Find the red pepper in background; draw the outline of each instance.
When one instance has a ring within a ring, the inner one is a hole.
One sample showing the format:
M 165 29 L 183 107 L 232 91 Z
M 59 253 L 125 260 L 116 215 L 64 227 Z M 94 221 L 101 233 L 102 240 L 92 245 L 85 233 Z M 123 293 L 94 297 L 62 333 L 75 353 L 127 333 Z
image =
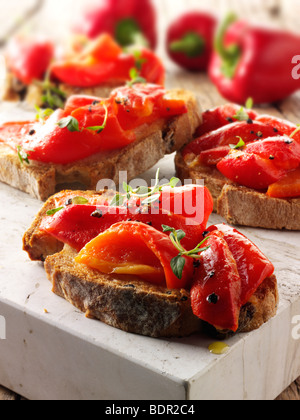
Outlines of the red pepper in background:
M 295 80 L 292 76 L 293 65 L 292 60 L 295 55 L 299 54 L 300 46 L 300 37 L 294 34 L 280 30 L 275 30 L 259 27 L 253 27 L 245 22 L 236 22 L 235 16 L 230 15 L 221 27 L 216 38 L 215 46 L 216 50 L 212 57 L 209 70 L 209 76 L 225 99 L 242 105 L 250 96 L 256 104 L 277 102 L 286 98 L 300 88 L 300 80 Z
M 98 6 L 94 6 L 85 11 L 73 30 L 77 33 L 83 34 L 91 38 L 95 38 L 103 33 L 108 33 L 112 35 L 121 46 L 125 47 L 139 42 L 145 44 L 155 50 L 157 43 L 156 20 L 156 12 L 151 0 L 100 0 Z
M 203 71 L 207 70 L 213 49 L 213 41 L 217 22 L 215 18 L 209 14 L 198 12 L 191 12 L 182 16 L 173 23 L 168 30 L 167 39 L 167 49 L 172 60 L 180 66 L 191 71 Z
M 17 37 L 10 41 L 6 54 L 7 65 L 9 69 L 20 81 L 26 85 L 31 84 L 33 80 L 42 80 L 47 70 L 54 55 L 54 45 L 49 41 L 41 39 L 35 39 L 29 38 Z

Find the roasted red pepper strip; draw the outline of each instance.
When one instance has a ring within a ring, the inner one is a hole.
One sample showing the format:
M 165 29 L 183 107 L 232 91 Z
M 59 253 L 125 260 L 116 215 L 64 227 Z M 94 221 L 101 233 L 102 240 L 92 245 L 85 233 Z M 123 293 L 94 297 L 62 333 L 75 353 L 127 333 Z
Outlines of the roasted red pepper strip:
M 217 166 L 217 164 L 229 154 L 230 150 L 230 146 L 221 146 L 214 149 L 212 149 L 202 152 L 201 153 L 198 158 L 198 161 L 200 165 L 209 166 L 213 166 L 211 167 Z
M 267 194 L 269 197 L 278 198 L 283 198 L 287 199 L 292 198 L 296 198 L 300 197 L 300 168 L 293 171 L 289 172 L 286 176 L 278 181 L 278 182 L 271 185 L 269 187 Z
M 286 120 L 280 119 L 272 116 L 266 115 L 262 115 L 257 118 L 257 121 L 262 122 L 262 123 L 273 127 L 274 131 L 278 134 L 290 136 L 294 133 L 297 128 L 298 127 L 294 124 Z M 298 131 L 293 137 L 293 139 L 300 143 L 300 134 Z
M 181 229 L 186 232 L 186 236 L 182 243 L 188 249 L 192 249 L 201 241 L 201 237 L 205 227 L 192 221 L 188 223 L 186 218 L 182 216 L 172 214 L 167 211 L 159 210 L 160 214 L 143 213 L 140 207 L 133 207 L 129 209 L 125 207 L 96 206 L 84 205 L 71 205 L 53 215 L 45 218 L 42 223 L 40 229 L 50 234 L 60 241 L 74 248 L 79 252 L 85 245 L 101 233 L 107 230 L 114 224 L 123 221 L 135 221 L 151 225 L 157 230 L 163 232 L 162 225 L 171 226 L 177 229 Z
M 91 38 L 95 38 L 103 33 L 108 33 L 115 38 L 120 45 L 127 46 L 142 42 L 149 44 L 152 49 L 155 49 L 157 43 L 156 20 L 156 12 L 151 0 L 117 0 L 103 0 L 99 6 L 95 7 L 95 5 L 85 11 L 74 28 L 75 32 L 86 35 Z
M 29 159 L 47 163 L 61 164 L 65 165 L 105 151 L 120 149 L 139 139 L 133 129 L 145 124 L 152 124 L 158 120 L 162 126 L 164 122 L 175 115 L 186 114 L 188 110 L 184 101 L 167 99 L 167 91 L 157 85 L 136 84 L 133 90 L 129 87 L 118 89 L 112 93 L 110 98 L 104 100 L 100 99 L 78 97 L 67 101 L 66 110 L 57 110 L 45 121 L 10 123 L 0 126 L 0 140 L 16 150 L 19 145 L 28 155 Z M 66 127 L 61 127 L 57 124 L 67 117 L 72 117 L 78 123 L 78 127 L 75 131 L 71 131 Z M 126 119 L 124 114 L 126 108 Z M 99 130 L 94 128 L 99 126 Z
M 90 45 L 87 45 L 86 49 L 78 54 L 67 58 L 66 60 L 54 62 L 51 67 L 51 73 L 53 77 L 62 82 L 72 86 L 81 87 L 93 87 L 112 82 L 119 82 L 120 85 L 126 81 L 130 81 L 130 72 L 132 68 L 140 68 L 140 76 L 150 83 L 163 85 L 165 78 L 165 69 L 160 59 L 151 51 L 137 46 L 133 53 L 124 53 L 120 47 L 109 34 L 104 34 L 99 38 Z
M 247 153 L 253 153 L 265 159 L 271 160 L 276 167 L 281 168 L 285 170 L 290 170 L 297 169 L 300 164 L 300 144 L 294 140 L 288 137 L 276 137 L 271 139 L 267 139 L 250 144 L 246 146 L 245 151 Z
M 54 56 L 54 46 L 50 41 L 42 40 L 30 39 L 19 37 L 15 37 L 10 42 L 6 54 L 7 65 L 9 69 L 20 81 L 26 85 L 30 85 L 35 80 L 42 80 L 49 67 L 51 61 Z
M 163 189 L 159 203 L 159 207 L 164 210 L 168 211 L 173 214 L 177 214 L 187 218 L 189 222 L 196 223 L 202 226 L 203 231 L 207 225 L 210 216 L 213 211 L 213 199 L 208 189 L 199 185 L 187 185 L 183 187 L 171 188 L 168 187 Z
M 213 49 L 213 41 L 217 22 L 215 17 L 206 13 L 196 12 L 190 12 L 181 16 L 172 23 L 168 30 L 167 37 L 167 49 L 172 60 L 180 66 L 191 71 L 203 71 L 207 70 L 209 62 Z
M 209 238 L 206 242 L 206 246 L 211 247 L 201 254 L 200 267 L 196 272 L 191 290 L 191 300 L 193 312 L 197 317 L 220 330 L 228 330 L 237 331 L 239 324 L 240 307 L 241 281 L 236 262 L 222 233 L 215 231 L 209 234 Z
M 208 220 L 213 210 L 213 201 L 211 195 L 206 187 L 194 186 L 170 189 L 165 188 L 159 201 L 150 206 L 142 206 L 140 200 L 125 201 L 123 207 L 110 207 L 103 197 L 95 198 L 85 197 L 90 204 L 80 205 L 70 205 L 53 215 L 45 217 L 41 226 L 41 230 L 48 232 L 57 239 L 69 245 L 78 251 L 96 236 L 117 222 L 131 220 L 151 225 L 159 231 L 163 231 L 162 225 L 171 226 L 177 230 L 182 229 L 187 234 L 181 243 L 188 249 L 194 249 L 201 241 L 201 237 L 207 225 Z M 61 201 L 57 203 L 58 207 L 67 205 L 70 201 L 63 197 Z
M 201 319 L 221 330 L 230 330 L 236 332 L 239 325 L 239 317 L 242 306 L 246 305 L 261 284 L 274 273 L 274 266 L 254 244 L 237 230 L 225 225 L 218 225 L 208 228 L 207 233 L 208 238 L 207 245 L 211 247 L 201 255 L 201 263 L 200 268 L 196 271 L 195 278 L 191 291 L 192 307 L 195 314 Z
M 245 22 L 234 23 L 236 18 L 231 15 L 220 29 L 216 42 L 216 51 L 212 57 L 209 71 L 210 77 L 224 98 L 235 103 L 244 104 L 250 96 L 256 104 L 276 102 L 289 96 L 300 88 L 300 80 L 295 80 L 292 76 L 293 65 L 292 60 L 294 56 L 299 54 L 300 36 L 284 31 L 252 26 Z
M 126 275 L 132 275 L 154 284 L 166 286 L 170 289 L 183 289 L 188 287 L 193 274 L 193 260 L 189 258 L 185 257 L 186 261 L 181 281 L 176 277 L 173 272 L 170 264 L 171 260 L 177 256 L 178 252 L 174 247 L 169 237 L 153 228 L 142 223 L 130 222 L 117 223 L 86 245 L 75 260 L 78 263 L 85 264 L 92 268 L 96 269 L 107 274 Z
M 222 146 L 235 145 L 239 143 L 241 137 L 246 144 L 261 139 L 278 135 L 274 131 L 272 127 L 257 121 L 251 123 L 245 122 L 238 122 L 219 128 L 219 129 L 206 134 L 201 137 L 196 139 L 186 146 L 183 152 L 184 157 L 189 154 L 199 155 L 203 151 Z
M 202 114 L 203 119 L 203 123 L 199 127 L 196 133 L 196 137 L 200 137 L 212 131 L 214 131 L 229 124 L 237 122 L 236 116 L 241 109 L 241 107 L 237 105 L 233 104 L 228 104 L 221 106 L 217 107 L 211 110 L 208 110 Z M 244 111 L 248 114 L 249 120 L 255 121 L 258 115 L 254 110 L 245 109 Z
M 258 248 L 258 247 L 242 234 L 240 232 L 233 228 L 224 224 L 215 226 L 219 232 L 222 232 L 231 252 L 237 263 L 237 267 L 242 281 L 241 288 L 240 305 L 244 306 L 253 295 L 264 280 L 271 276 L 274 272 L 274 266 Z
M 253 153 L 248 153 L 241 151 L 237 151 L 233 150 L 225 159 L 218 163 L 217 168 L 225 177 L 238 184 L 257 190 L 265 190 L 272 184 L 278 181 L 285 175 L 287 171 L 274 165 L 273 161 L 261 157 Z

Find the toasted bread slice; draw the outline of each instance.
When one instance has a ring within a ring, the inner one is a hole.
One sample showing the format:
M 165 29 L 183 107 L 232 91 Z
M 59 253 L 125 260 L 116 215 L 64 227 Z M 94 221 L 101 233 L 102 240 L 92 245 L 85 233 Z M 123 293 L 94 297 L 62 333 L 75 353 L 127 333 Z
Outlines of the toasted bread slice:
M 77 196 L 90 197 L 94 199 L 102 196 L 104 192 L 65 191 L 55 195 L 46 202 L 23 239 L 24 249 L 32 260 L 45 261 L 45 267 L 49 278 L 53 285 L 53 291 L 58 295 L 63 297 L 91 318 L 96 318 L 110 325 L 128 332 L 157 337 L 180 337 L 187 336 L 207 328 L 207 324 L 201 322 L 192 312 L 189 292 L 185 290 L 170 290 L 152 285 L 129 276 L 114 276 L 106 275 L 80 264 L 75 264 L 74 259 L 77 254 L 76 251 L 55 239 L 50 235 L 40 231 L 39 227 L 48 210 L 55 208 L 64 200 Z M 247 304 L 242 308 L 240 318 L 240 332 L 247 332 L 258 328 L 275 315 L 278 303 L 278 294 L 276 277 L 272 276 L 263 283 Z M 226 337 L 227 331 L 217 331 L 210 327 L 210 332 L 215 336 Z M 109 199 L 113 192 L 106 191 L 105 196 Z
M 294 231 L 300 230 L 300 199 L 278 199 L 269 197 L 264 193 L 253 190 L 233 183 L 221 174 L 217 169 L 208 167 L 202 167 L 190 168 L 183 159 L 181 152 L 178 152 L 175 159 L 177 175 L 181 180 L 190 179 L 195 183 L 200 180 L 203 180 L 206 186 L 210 191 L 214 200 L 214 211 L 223 217 L 230 224 L 260 228 L 280 230 L 284 229 Z
M 188 113 L 172 119 L 168 121 L 160 120 L 151 125 L 145 125 L 136 129 L 137 141 L 121 149 L 107 153 L 101 153 L 80 161 L 66 165 L 48 164 L 31 161 L 29 165 L 21 163 L 16 153 L 4 144 L 0 144 L 0 180 L 43 201 L 65 187 L 86 190 L 97 190 L 97 183 L 103 179 L 110 179 L 118 185 L 120 171 L 127 171 L 127 176 L 129 181 L 152 167 L 167 154 L 170 154 L 178 150 L 191 140 L 195 131 L 201 122 L 201 111 L 197 100 L 192 93 L 181 90 L 173 90 L 168 92 L 168 96 L 185 100 L 188 107 Z
M 69 199 L 78 196 L 88 198 L 94 198 L 101 197 L 105 192 L 105 196 L 109 198 L 116 194 L 112 191 L 102 191 L 96 192 L 88 191 L 84 192 L 67 190 L 68 191 L 61 191 L 47 200 L 35 218 L 31 226 L 24 235 L 23 240 L 23 248 L 28 254 L 32 261 L 40 261 L 44 262 L 48 256 L 58 253 L 64 248 L 64 244 L 60 242 L 48 234 L 40 230 L 40 226 L 42 221 L 46 216 L 47 211 L 58 207 Z
M 15 102 L 24 101 L 33 108 L 36 106 L 43 107 L 43 91 L 41 85 L 33 83 L 31 85 L 27 86 L 16 80 L 15 76 L 8 71 L 2 95 L 2 100 L 10 102 Z M 124 81 L 115 80 L 108 83 L 91 88 L 74 87 L 66 84 L 60 84 L 56 87 L 65 94 L 67 98 L 73 95 L 86 95 L 104 98 L 109 96 L 114 89 L 124 85 Z
M 53 286 L 53 292 L 59 296 L 64 298 L 81 311 L 85 313 L 88 318 L 97 319 L 109 325 L 127 332 L 153 337 L 185 337 L 201 331 L 205 325 L 202 321 L 193 314 L 191 306 L 190 293 L 186 290 L 170 290 L 150 284 L 129 276 L 115 276 L 103 274 L 84 265 L 75 263 L 74 258 L 78 253 L 67 245 L 60 253 L 47 257 L 45 264 L 46 273 Z M 275 315 L 278 302 L 278 294 L 276 277 L 272 276 L 263 283 L 247 304 L 241 310 L 239 332 L 247 332 L 257 329 Z M 228 331 L 212 331 L 214 335 L 224 336 Z

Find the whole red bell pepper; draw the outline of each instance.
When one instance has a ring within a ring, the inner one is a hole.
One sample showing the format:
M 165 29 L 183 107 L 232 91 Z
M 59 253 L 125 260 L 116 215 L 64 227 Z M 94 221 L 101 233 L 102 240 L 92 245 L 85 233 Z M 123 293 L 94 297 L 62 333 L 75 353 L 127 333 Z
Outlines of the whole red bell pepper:
M 209 73 L 211 79 L 225 99 L 243 105 L 250 96 L 256 104 L 277 102 L 286 98 L 300 88 L 300 80 L 292 77 L 293 68 L 292 58 L 300 52 L 300 36 L 281 30 L 275 30 L 267 28 L 251 26 L 247 22 L 236 21 L 236 17 L 231 14 L 221 26 L 215 41 L 215 50 L 210 64 Z
M 31 84 L 33 80 L 42 80 L 47 71 L 52 59 L 54 56 L 54 46 L 50 41 L 42 39 L 35 39 L 19 37 L 11 39 L 6 52 L 6 57 L 8 68 L 20 81 L 26 85 Z
M 98 6 L 94 6 L 86 10 L 77 23 L 74 28 L 75 32 L 83 34 L 91 38 L 94 38 L 103 33 L 108 33 L 115 37 L 115 38 L 121 46 L 127 46 L 141 42 L 145 43 L 154 50 L 157 44 L 156 19 L 156 12 L 151 0 L 100 0 Z
M 217 22 L 214 16 L 201 12 L 190 12 L 185 14 L 175 21 L 169 28 L 167 36 L 167 50 L 172 60 L 180 66 L 191 71 L 203 71 L 207 70 L 213 49 L 213 41 Z

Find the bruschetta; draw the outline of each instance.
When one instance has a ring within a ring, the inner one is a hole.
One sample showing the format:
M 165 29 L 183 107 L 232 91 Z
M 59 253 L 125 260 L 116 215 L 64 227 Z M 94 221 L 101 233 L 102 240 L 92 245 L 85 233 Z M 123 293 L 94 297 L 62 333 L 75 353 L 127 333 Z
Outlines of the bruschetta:
M 204 122 L 199 128 L 195 139 L 176 154 L 176 162 L 177 173 L 180 179 L 204 180 L 214 199 L 214 209 L 231 224 L 271 229 L 300 230 L 300 136 L 297 126 L 289 122 L 267 115 L 260 116 L 254 112 L 232 105 L 226 105 L 204 113 L 203 118 Z
M 164 85 L 165 77 L 165 69 L 160 58 L 147 48 L 136 46 L 123 50 L 109 34 L 103 34 L 93 41 L 81 36 L 74 36 L 65 48 L 57 47 L 50 41 L 44 38 L 16 37 L 10 41 L 6 52 L 7 70 L 7 78 L 2 99 L 8 101 L 24 101 L 34 107 L 49 108 L 53 109 L 62 108 L 69 97 L 73 95 L 85 95 L 101 97 L 107 97 L 116 88 L 124 85 L 131 80 L 132 71 L 136 72 L 139 77 L 150 83 Z
M 0 128 L 0 181 L 26 192 L 43 201 L 65 186 L 94 190 L 101 179 L 110 179 L 118 185 L 120 171 L 127 171 L 128 179 L 131 180 L 152 167 L 167 154 L 170 154 L 178 150 L 192 139 L 195 131 L 201 122 L 201 111 L 197 100 L 192 93 L 181 90 L 166 90 L 158 85 L 142 83 L 132 80 L 128 85 L 114 90 L 107 99 L 87 96 L 74 96 L 68 99 L 64 109 L 40 111 L 35 121 L 5 123 Z
M 129 186 L 123 194 L 107 191 L 102 193 L 65 191 L 49 198 L 24 236 L 24 248 L 32 261 L 45 261 L 45 269 L 55 294 L 66 299 L 88 317 L 96 319 L 127 332 L 154 337 L 184 337 L 203 330 L 222 336 L 239 332 L 247 332 L 257 329 L 276 314 L 278 299 L 277 282 L 273 265 L 254 244 L 237 230 L 225 225 L 207 226 L 213 207 L 213 200 L 207 188 L 194 185 L 175 188 L 176 180 L 172 179 L 169 186 L 132 190 Z M 177 215 L 178 208 L 183 209 Z

